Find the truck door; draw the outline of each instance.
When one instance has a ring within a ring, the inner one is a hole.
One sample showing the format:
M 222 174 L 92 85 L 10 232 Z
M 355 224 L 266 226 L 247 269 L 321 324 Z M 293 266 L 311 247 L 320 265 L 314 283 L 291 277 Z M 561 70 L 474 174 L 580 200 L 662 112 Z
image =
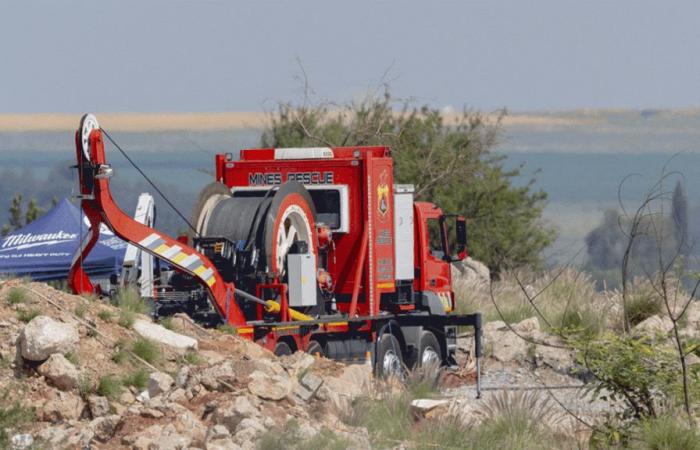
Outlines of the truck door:
M 441 229 L 443 225 L 440 219 L 442 215 L 441 209 L 430 203 L 416 202 L 415 207 L 416 265 L 417 263 L 416 284 L 415 289 L 422 292 L 431 291 L 437 294 L 448 311 L 452 309 L 452 297 L 450 264 L 445 257 L 444 234 Z

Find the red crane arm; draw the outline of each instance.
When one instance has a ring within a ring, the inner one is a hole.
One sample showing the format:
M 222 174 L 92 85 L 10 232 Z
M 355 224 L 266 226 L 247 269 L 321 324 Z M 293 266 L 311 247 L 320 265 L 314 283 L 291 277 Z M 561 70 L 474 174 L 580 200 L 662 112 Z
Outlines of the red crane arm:
M 246 320 L 234 297 L 235 287 L 232 283 L 225 282 L 210 260 L 193 248 L 136 221 L 122 211 L 113 200 L 109 186 L 109 177 L 112 168 L 106 163 L 103 136 L 99 128 L 90 130 L 86 140 L 81 140 L 81 132 L 85 135 L 85 129 L 76 131 L 76 147 L 81 195 L 81 206 L 90 222 L 90 229 L 74 256 L 68 280 L 70 288 L 76 293 L 93 293 L 94 289 L 87 275 L 82 268 L 82 263 L 98 239 L 100 226 L 103 222 L 116 236 L 165 261 L 183 271 L 192 275 L 209 293 L 216 308 L 227 323 L 236 326 L 245 325 Z M 83 147 L 86 142 L 88 151 L 84 152 Z

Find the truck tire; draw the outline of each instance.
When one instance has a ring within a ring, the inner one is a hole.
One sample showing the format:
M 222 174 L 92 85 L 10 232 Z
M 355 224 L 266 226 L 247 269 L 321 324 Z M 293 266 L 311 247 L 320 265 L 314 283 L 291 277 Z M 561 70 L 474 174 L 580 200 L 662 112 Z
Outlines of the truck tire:
M 324 353 L 323 348 L 319 342 L 315 340 L 311 340 L 306 351 L 309 354 L 313 356 L 319 355 L 324 357 Z
M 292 351 L 290 347 L 287 343 L 283 342 L 278 342 L 275 347 L 274 354 L 277 356 L 282 356 L 291 355 Z
M 417 364 L 420 367 L 429 364 L 435 364 L 439 365 L 442 361 L 442 354 L 438 339 L 432 331 L 422 331 L 419 343 L 419 350 Z
M 403 358 L 400 344 L 396 337 L 389 333 L 383 333 L 376 345 L 376 356 L 375 373 L 380 377 L 396 376 L 401 377 L 404 370 Z

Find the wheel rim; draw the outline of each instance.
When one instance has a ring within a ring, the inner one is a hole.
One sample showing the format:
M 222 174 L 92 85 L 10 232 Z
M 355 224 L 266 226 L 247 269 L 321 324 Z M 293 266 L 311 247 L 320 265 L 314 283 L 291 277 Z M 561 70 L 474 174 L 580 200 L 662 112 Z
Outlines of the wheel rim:
M 440 358 L 439 354 L 430 345 L 423 350 L 421 361 L 422 365 L 434 364 L 439 362 Z
M 275 239 L 275 243 L 276 249 L 274 262 L 276 267 L 272 268 L 282 276 L 286 273 L 285 259 L 291 247 L 295 242 L 304 241 L 308 244 L 310 249 L 312 244 L 311 239 L 311 227 L 308 219 L 302 208 L 296 205 L 291 205 L 284 211 Z
M 384 355 L 382 367 L 384 375 L 395 375 L 397 376 L 401 374 L 401 359 L 395 354 L 393 350 L 388 350 Z

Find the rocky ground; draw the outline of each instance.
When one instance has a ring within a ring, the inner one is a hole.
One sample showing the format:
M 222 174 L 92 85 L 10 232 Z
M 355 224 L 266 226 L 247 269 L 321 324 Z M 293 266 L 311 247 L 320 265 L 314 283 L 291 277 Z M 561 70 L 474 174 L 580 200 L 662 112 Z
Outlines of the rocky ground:
M 308 439 L 327 430 L 342 438 L 347 448 L 371 448 L 368 429 L 349 426 L 343 419 L 353 399 L 378 392 L 368 365 L 347 365 L 301 353 L 279 358 L 257 345 L 221 331 L 204 329 L 180 314 L 162 325 L 139 313 L 125 321 L 121 311 L 102 300 L 71 295 L 40 283 L 10 280 L 0 286 L 0 408 L 4 412 L 26 413 L 26 418 L 8 424 L 7 444 L 17 449 L 38 448 L 227 449 L 250 449 L 258 447 L 263 437 L 282 432 L 293 422 L 297 439 Z M 456 412 L 464 419 L 499 392 L 518 390 L 540 391 L 561 410 L 559 425 L 570 433 L 586 434 L 584 422 L 594 422 L 616 406 L 591 399 L 571 352 L 559 346 L 559 337 L 544 332 L 534 317 L 512 324 L 492 320 L 484 326 L 484 347 L 487 355 L 482 361 L 482 399 L 476 397 L 473 337 L 467 334 L 460 338 L 458 355 L 460 369 L 444 373 L 439 398 L 413 401 L 417 417 Z M 665 332 L 669 324 L 656 315 L 636 326 L 640 332 Z M 700 307 L 689 310 L 688 327 L 700 326 Z

